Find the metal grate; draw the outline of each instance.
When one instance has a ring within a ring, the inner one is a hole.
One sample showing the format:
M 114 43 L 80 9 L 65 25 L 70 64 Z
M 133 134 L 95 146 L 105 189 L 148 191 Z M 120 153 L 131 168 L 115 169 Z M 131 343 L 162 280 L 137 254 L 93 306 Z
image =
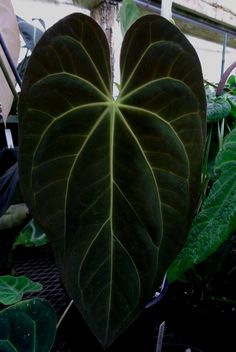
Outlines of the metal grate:
M 70 301 L 61 283 L 57 267 L 56 268 L 53 252 L 50 246 L 46 245 L 38 248 L 31 248 L 19 247 L 14 251 L 12 259 L 13 275 L 25 275 L 32 280 L 40 282 L 43 286 L 43 290 L 39 293 L 31 293 L 23 296 L 26 299 L 38 296 L 45 299 L 54 307 L 58 319 L 59 320 Z M 51 352 L 78 352 L 78 346 L 86 346 L 86 351 L 90 351 L 102 352 L 103 349 L 84 321 L 80 314 L 73 304 L 68 314 L 66 315 L 65 322 L 57 331 L 57 335 Z M 157 325 L 156 316 L 152 309 L 147 309 L 145 315 L 137 320 L 109 349 L 110 352 L 119 352 L 127 348 L 127 341 L 138 348 L 141 351 L 146 351 L 150 352 L 154 351 L 154 343 L 153 338 L 155 326 Z M 2 246 L 0 246 L 0 271 L 3 274 L 10 274 L 10 268 L 7 258 L 13 241 L 9 236 L 9 240 Z
M 25 295 L 24 298 L 31 298 L 36 296 L 47 300 L 54 308 L 58 318 L 59 319 L 70 301 L 61 283 L 58 271 L 55 262 L 51 246 L 47 245 L 37 248 L 26 248 L 20 247 L 16 249 L 13 258 L 13 269 L 15 275 L 25 275 L 32 280 L 40 282 L 43 286 L 43 290 L 39 293 L 33 293 Z M 62 333 L 58 328 L 56 339 L 53 347 L 51 351 L 54 352 L 71 352 L 67 343 Z

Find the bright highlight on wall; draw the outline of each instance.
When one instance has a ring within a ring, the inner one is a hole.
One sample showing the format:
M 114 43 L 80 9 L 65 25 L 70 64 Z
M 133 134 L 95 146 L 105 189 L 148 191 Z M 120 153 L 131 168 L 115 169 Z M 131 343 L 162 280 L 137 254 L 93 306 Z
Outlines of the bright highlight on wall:
M 39 18 L 43 19 L 46 25 L 46 28 L 48 28 L 60 19 L 69 14 L 75 12 L 81 12 L 89 14 L 89 11 L 80 8 L 76 6 L 63 4 L 47 3 L 46 1 L 34 0 L 12 0 L 12 3 L 15 10 L 16 14 L 31 23 L 33 18 Z M 192 44 L 195 48 L 199 56 L 202 66 L 204 78 L 212 82 L 218 82 L 220 78 L 222 54 L 223 45 L 217 44 L 193 37 L 187 36 Z M 236 50 L 231 48 L 226 48 L 225 67 L 226 69 L 230 64 L 236 60 Z M 225 6 L 232 8 L 236 7 L 236 0 L 224 0 Z M 117 53 L 119 51 L 120 41 L 122 40 L 119 32 L 115 41 L 116 51 Z M 33 23 L 41 29 L 39 21 L 33 21 Z M 119 76 L 114 80 L 119 81 Z M 117 65 L 116 72 L 119 72 Z

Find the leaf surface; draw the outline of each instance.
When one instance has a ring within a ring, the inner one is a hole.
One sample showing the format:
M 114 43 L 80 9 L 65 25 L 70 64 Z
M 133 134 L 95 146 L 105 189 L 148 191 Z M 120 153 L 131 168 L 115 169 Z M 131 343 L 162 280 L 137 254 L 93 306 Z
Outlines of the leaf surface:
M 194 265 L 203 261 L 217 250 L 220 246 L 236 228 L 236 182 L 235 178 L 236 166 L 236 130 L 234 130 L 225 138 L 222 150 L 218 152 L 215 165 L 215 169 L 219 176 L 213 185 L 209 194 L 204 202 L 201 210 L 194 220 L 187 240 L 185 246 L 172 264 L 169 270 L 168 275 L 170 281 L 174 281 L 183 273 Z
M 212 102 L 208 103 L 207 108 L 207 121 L 209 122 L 213 122 L 221 120 L 229 115 L 231 111 L 231 105 L 229 101 L 228 101 L 223 97 L 218 97 Z
M 28 292 L 38 292 L 42 290 L 42 286 L 40 283 L 34 282 L 28 278 L 24 276 L 19 276 L 17 277 L 9 275 L 4 275 L 6 276 L 0 276 L 0 303 L 4 304 L 5 305 L 10 305 L 15 303 L 21 300 L 24 294 Z
M 100 27 L 90 18 L 81 14 L 74 14 L 67 17 L 48 30 L 35 48 L 26 72 L 19 105 L 20 121 L 20 172 L 23 191 L 34 217 L 46 232 L 54 248 L 64 283 L 86 321 L 103 346 L 108 347 L 131 323 L 141 312 L 162 281 L 165 272 L 184 242 L 193 214 L 198 192 L 205 139 L 205 98 L 200 65 L 195 51 L 178 29 L 167 21 L 156 15 L 146 16 L 134 23 L 127 32 L 121 49 L 121 90 L 117 100 L 113 100 L 109 50 L 106 38 Z
M 36 247 L 44 245 L 48 243 L 48 240 L 46 235 L 43 231 L 41 227 L 36 223 L 34 219 L 31 219 L 24 227 L 16 238 L 13 245 L 13 249 L 20 245 L 28 247 Z
M 37 299 L 26 300 L 15 304 L 5 309 L 0 312 L 0 350 L 6 352 L 46 352 L 50 351 L 54 341 L 56 332 L 56 315 L 54 310 L 48 302 L 42 299 L 36 298 Z

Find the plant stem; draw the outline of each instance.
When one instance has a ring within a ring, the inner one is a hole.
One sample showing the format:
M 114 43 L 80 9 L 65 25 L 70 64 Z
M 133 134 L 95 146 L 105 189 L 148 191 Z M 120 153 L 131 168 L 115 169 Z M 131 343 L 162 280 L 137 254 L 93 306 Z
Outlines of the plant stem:
M 204 80 L 204 83 L 210 86 L 211 86 L 216 89 L 217 87 L 217 85 L 210 82 L 206 80 Z
M 21 83 L 22 85 L 21 79 L 17 71 L 13 61 L 7 47 L 1 34 L 0 32 L 0 43 L 7 60 L 12 71 L 19 86 L 21 87 Z
M 236 301 L 234 300 L 229 299 L 225 298 L 226 299 L 222 298 L 213 297 L 212 296 L 208 298 L 213 301 L 228 303 L 231 304 L 236 304 Z
M 18 100 L 18 95 L 16 91 L 15 87 L 8 72 L 4 63 L 0 55 L 0 67 L 2 70 L 4 76 L 12 92 L 14 97 Z
M 212 124 L 210 124 L 209 132 L 207 138 L 205 152 L 203 165 L 202 172 L 201 184 L 200 197 L 199 203 L 197 209 L 197 213 L 199 212 L 201 207 L 202 203 L 206 196 L 206 192 L 209 180 L 208 177 L 208 164 L 210 148 L 212 136 Z
M 159 328 L 158 335 L 157 339 L 156 352 L 161 352 L 162 348 L 163 337 L 164 335 L 165 325 L 165 321 L 164 321 L 160 324 Z
M 72 299 L 64 311 L 57 324 L 56 329 L 58 329 L 63 320 L 65 316 L 69 310 L 73 303 L 73 301 Z
M 216 96 L 218 96 L 222 95 L 222 94 L 224 90 L 225 85 L 228 78 L 233 69 L 236 68 L 236 62 L 233 62 L 224 73 L 222 76 L 221 80 L 220 81 L 216 90 Z
M 96 7 L 91 10 L 91 16 L 101 27 L 104 31 L 109 45 L 111 57 L 111 69 L 113 81 L 116 74 L 115 70 L 117 66 L 115 60 L 116 56 L 114 51 L 119 51 L 117 43 L 114 46 L 116 28 L 120 27 L 119 26 L 119 8 L 118 3 L 115 2 L 113 3 L 108 0 L 103 1 Z M 114 86 L 113 89 L 114 91 Z
M 224 137 L 225 123 L 225 118 L 223 118 L 221 125 L 221 134 L 222 142 Z
M 217 125 L 218 137 L 219 150 L 223 149 L 222 148 L 223 140 L 221 133 L 220 123 L 221 122 L 217 121 Z

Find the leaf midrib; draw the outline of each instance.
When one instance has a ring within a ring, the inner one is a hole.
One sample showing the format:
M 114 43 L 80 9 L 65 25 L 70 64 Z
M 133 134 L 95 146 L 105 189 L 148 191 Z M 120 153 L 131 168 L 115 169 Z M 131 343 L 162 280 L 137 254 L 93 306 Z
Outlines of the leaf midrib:
M 113 217 L 113 212 L 114 196 L 113 191 L 114 193 L 114 172 L 113 168 L 114 164 L 114 138 L 115 128 L 116 108 L 116 104 L 115 102 L 111 105 L 110 110 L 111 114 L 110 123 L 110 161 L 109 159 L 110 165 L 110 220 L 110 279 L 109 290 L 108 303 L 107 318 L 108 316 L 106 327 L 105 337 L 105 341 L 108 341 L 111 313 L 112 301 L 113 279 L 112 281 L 113 276 L 114 254 L 114 240 Z

